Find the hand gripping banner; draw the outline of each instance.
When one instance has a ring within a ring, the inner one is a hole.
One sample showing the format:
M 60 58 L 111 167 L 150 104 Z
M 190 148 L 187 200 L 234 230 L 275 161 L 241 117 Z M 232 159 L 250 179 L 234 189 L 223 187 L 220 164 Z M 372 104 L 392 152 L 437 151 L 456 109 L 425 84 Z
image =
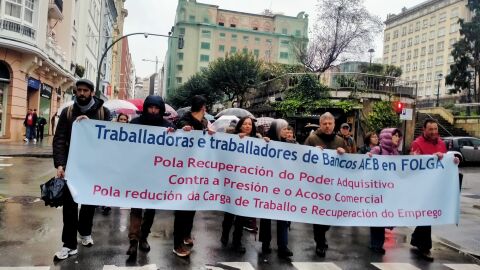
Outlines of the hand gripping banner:
M 82 204 L 158 209 L 183 210 L 214 210 L 228 212 L 242 216 L 341 226 L 404 226 L 456 224 L 459 218 L 459 196 L 458 167 L 453 163 L 453 154 L 446 154 L 441 161 L 434 155 L 411 156 L 369 156 L 360 154 L 350 154 L 338 155 L 334 150 L 323 150 L 314 147 L 263 140 L 255 138 L 241 138 L 237 135 L 218 133 L 211 135 L 198 131 L 185 132 L 181 130 L 168 133 L 165 128 L 89 120 L 74 123 L 66 174 L 67 183 L 75 202 Z

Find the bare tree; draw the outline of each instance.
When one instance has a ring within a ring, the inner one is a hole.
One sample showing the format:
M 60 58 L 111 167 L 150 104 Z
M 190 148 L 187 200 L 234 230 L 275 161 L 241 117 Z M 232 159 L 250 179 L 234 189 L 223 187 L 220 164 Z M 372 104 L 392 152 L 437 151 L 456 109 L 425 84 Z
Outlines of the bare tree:
M 296 47 L 296 54 L 301 63 L 313 72 L 323 72 L 330 68 L 337 60 L 341 56 L 358 55 L 366 52 L 372 43 L 375 36 L 383 31 L 383 24 L 380 18 L 369 13 L 363 5 L 363 0 L 318 0 L 317 8 L 318 10 L 318 15 L 313 26 L 312 37 L 308 46 L 300 44 Z

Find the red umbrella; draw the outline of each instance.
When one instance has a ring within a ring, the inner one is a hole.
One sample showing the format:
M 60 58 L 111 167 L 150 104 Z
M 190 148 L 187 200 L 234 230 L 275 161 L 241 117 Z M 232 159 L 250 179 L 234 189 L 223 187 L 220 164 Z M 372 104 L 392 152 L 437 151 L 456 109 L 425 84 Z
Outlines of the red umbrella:
M 136 106 L 139 111 L 143 111 L 143 109 L 144 99 L 140 99 L 139 98 L 135 99 L 132 99 L 126 100 Z

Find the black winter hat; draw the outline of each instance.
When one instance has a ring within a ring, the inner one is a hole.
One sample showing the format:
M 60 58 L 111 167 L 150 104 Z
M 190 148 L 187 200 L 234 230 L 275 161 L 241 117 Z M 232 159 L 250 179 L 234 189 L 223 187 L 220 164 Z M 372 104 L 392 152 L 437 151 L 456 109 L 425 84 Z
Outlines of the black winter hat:
M 94 91 L 95 87 L 93 82 L 87 79 L 80 79 L 76 81 L 76 86 L 78 87 L 80 85 L 84 85 L 88 87 L 91 91 Z

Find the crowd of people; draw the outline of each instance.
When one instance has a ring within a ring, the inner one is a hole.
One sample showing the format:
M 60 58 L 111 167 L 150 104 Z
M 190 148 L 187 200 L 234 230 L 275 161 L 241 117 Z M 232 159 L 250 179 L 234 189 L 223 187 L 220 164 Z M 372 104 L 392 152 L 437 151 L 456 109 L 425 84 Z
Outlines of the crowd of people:
M 384 128 L 379 134 L 373 132 L 367 133 L 364 139 L 364 145 L 358 149 L 348 123 L 341 124 L 339 133 L 335 133 L 335 118 L 331 113 L 327 112 L 320 116 L 318 129 L 310 133 L 303 145 L 334 150 L 340 155 L 347 153 L 356 153 L 370 155 L 400 155 L 399 148 L 403 134 L 398 128 Z M 57 177 L 64 179 L 73 122 L 85 119 L 93 119 L 107 121 L 111 121 L 111 112 L 103 106 L 103 101 L 94 96 L 94 85 L 90 80 L 82 79 L 76 82 L 76 87 L 74 104 L 66 108 L 61 112 L 53 142 L 53 153 L 54 165 L 57 170 Z M 185 131 L 200 130 L 211 135 L 215 133 L 210 124 L 205 118 L 207 100 L 201 96 L 194 96 L 191 100 L 191 111 L 186 113 L 174 124 L 164 119 L 165 113 L 165 103 L 160 96 L 149 96 L 145 99 L 141 115 L 129 121 L 128 115 L 120 114 L 116 117 L 116 122 L 165 127 L 170 132 L 180 129 Z M 93 246 L 92 229 L 95 206 L 82 204 L 78 214 L 78 207 L 67 190 L 63 208 L 62 249 L 54 255 L 56 260 L 63 260 L 77 253 L 77 230 L 80 235 L 81 245 L 88 247 Z M 228 132 L 236 134 L 241 138 L 250 137 L 268 141 L 270 140 L 297 144 L 293 128 L 283 119 L 274 119 L 267 132 L 258 132 L 254 118 L 248 116 L 240 119 Z M 135 259 L 139 249 L 145 253 L 151 250 L 147 239 L 154 221 L 155 209 L 143 209 L 131 208 L 130 213 L 130 222 L 128 236 L 130 244 L 126 254 Z M 176 210 L 174 214 L 173 253 L 180 257 L 186 257 L 190 255 L 194 242 L 192 235 L 195 215 L 195 211 Z M 412 143 L 410 155 L 436 155 L 440 160 L 447 151 L 443 141 L 438 135 L 438 124 L 434 119 L 427 119 L 423 125 L 423 134 Z M 246 250 L 242 243 L 242 237 L 244 226 L 256 233 L 256 219 L 225 213 L 219 245 L 228 246 L 232 227 L 234 228 L 231 245 L 233 251 L 244 254 Z M 431 226 L 417 226 L 411 238 L 411 245 L 417 247 L 421 257 L 429 261 L 433 261 L 432 252 Z M 290 222 L 276 219 L 278 257 L 289 258 L 294 254 L 288 247 L 288 234 Z M 313 233 L 316 244 L 315 252 L 320 257 L 325 257 L 328 247 L 326 235 L 330 225 L 313 224 Z M 271 219 L 260 219 L 259 238 L 262 253 L 267 254 L 271 253 Z M 371 234 L 370 248 L 374 253 L 384 254 L 385 227 L 370 227 Z M 27 115 L 26 124 L 31 125 L 36 117 Z

